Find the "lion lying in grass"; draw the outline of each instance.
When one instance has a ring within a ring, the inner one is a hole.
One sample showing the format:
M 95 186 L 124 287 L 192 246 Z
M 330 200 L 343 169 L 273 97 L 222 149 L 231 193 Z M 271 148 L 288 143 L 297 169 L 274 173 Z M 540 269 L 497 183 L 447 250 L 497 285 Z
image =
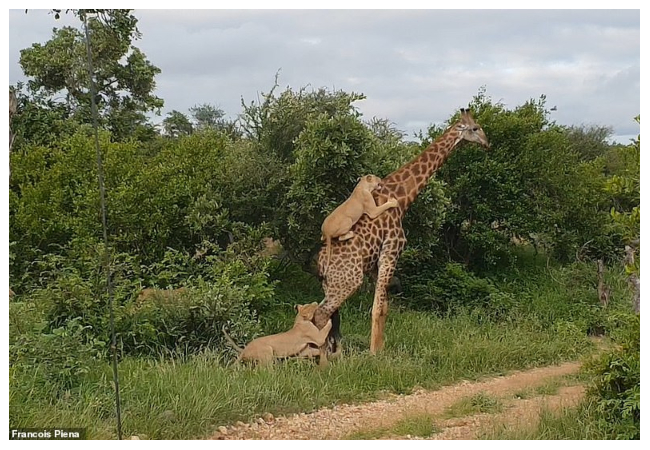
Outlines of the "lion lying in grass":
M 297 315 L 292 329 L 286 332 L 271 335 L 255 339 L 242 349 L 233 341 L 222 327 L 222 331 L 230 345 L 240 353 L 236 362 L 251 361 L 266 365 L 272 363 L 276 358 L 295 357 L 313 357 L 320 353 L 318 349 L 309 346 L 314 345 L 321 348 L 324 344 L 332 325 L 331 320 L 320 330 L 311 322 L 319 303 L 314 302 L 306 305 L 297 305 Z M 321 354 L 321 358 L 326 357 Z

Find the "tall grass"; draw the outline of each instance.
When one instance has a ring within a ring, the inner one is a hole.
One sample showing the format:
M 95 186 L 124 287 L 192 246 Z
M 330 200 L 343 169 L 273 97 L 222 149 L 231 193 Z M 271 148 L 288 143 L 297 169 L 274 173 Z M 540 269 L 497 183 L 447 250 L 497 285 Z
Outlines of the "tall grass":
M 219 426 L 252 419 L 268 411 L 275 415 L 307 411 L 344 402 L 358 402 L 380 398 L 385 392 L 410 393 L 415 387 L 435 388 L 465 379 L 472 379 L 579 358 L 593 348 L 584 325 L 573 322 L 588 294 L 585 289 L 567 282 L 572 276 L 553 268 L 552 277 L 541 275 L 518 280 L 501 280 L 499 286 L 510 291 L 510 296 L 523 298 L 508 313 L 495 318 L 491 312 L 480 308 L 443 315 L 427 312 L 416 312 L 393 306 L 388 316 L 385 349 L 375 356 L 369 354 L 371 292 L 362 292 L 348 300 L 341 311 L 344 355 L 321 371 L 312 361 L 286 361 L 269 368 L 234 367 L 216 352 L 206 352 L 181 359 L 128 357 L 119 362 L 124 433 L 159 439 L 198 438 L 208 436 Z M 10 368 L 10 427 L 76 426 L 88 428 L 88 438 L 110 438 L 115 436 L 111 370 L 108 364 L 103 362 L 82 377 L 74 388 L 60 395 L 52 396 L 37 367 L 31 372 Z M 316 280 L 298 279 L 295 286 L 285 282 L 278 285 L 278 307 L 263 316 L 262 325 L 267 333 L 285 330 L 293 320 L 293 304 L 319 301 L 322 295 Z M 553 312 L 571 299 L 580 302 L 561 313 Z M 577 267 L 578 274 L 587 268 Z
M 278 414 L 312 410 L 342 402 L 355 402 L 377 398 L 384 392 L 408 393 L 415 387 L 433 388 L 456 381 L 575 358 L 589 350 L 590 345 L 585 335 L 560 333 L 551 329 L 539 329 L 534 322 L 525 321 L 509 324 L 480 323 L 470 313 L 444 318 L 422 313 L 395 311 L 391 314 L 386 332 L 387 344 L 385 351 L 376 356 L 371 356 L 361 343 L 369 337 L 369 321 L 344 311 L 343 333 L 358 343 L 345 351 L 345 356 L 319 371 L 312 361 L 288 361 L 267 369 L 230 366 L 214 354 L 205 353 L 183 360 L 152 360 L 128 358 L 120 363 L 121 386 L 124 430 L 125 434 L 143 434 L 150 438 L 194 438 L 208 435 L 218 426 L 241 420 L 246 421 L 267 412 Z M 114 435 L 110 367 L 106 364 L 97 368 L 99 373 L 89 374 L 73 392 L 51 400 L 40 390 L 38 376 L 31 379 L 11 377 L 10 426 L 42 426 L 66 423 L 88 427 L 89 438 L 108 438 Z
M 539 422 L 533 426 L 517 428 L 504 425 L 496 425 L 480 434 L 477 439 L 498 440 L 601 440 L 616 439 L 616 436 L 608 435 L 600 422 L 600 417 L 596 412 L 594 407 L 589 401 L 585 401 L 576 408 L 565 408 L 558 412 L 542 409 Z

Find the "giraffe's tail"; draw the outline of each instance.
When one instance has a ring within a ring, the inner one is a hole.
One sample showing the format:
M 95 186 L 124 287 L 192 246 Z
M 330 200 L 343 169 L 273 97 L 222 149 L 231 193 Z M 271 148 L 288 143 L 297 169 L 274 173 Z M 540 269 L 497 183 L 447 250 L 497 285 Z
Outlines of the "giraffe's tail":
M 331 316 L 330 318 L 332 322 L 332 327 L 328 335 L 327 343 L 329 358 L 333 359 L 339 356 L 342 350 L 341 341 L 340 321 L 339 310 L 337 309 Z
M 323 272 L 323 276 L 327 277 L 326 276 L 329 268 L 331 257 L 331 245 L 332 237 L 328 235 L 326 238 L 326 245 L 327 249 L 326 254 L 326 261 Z

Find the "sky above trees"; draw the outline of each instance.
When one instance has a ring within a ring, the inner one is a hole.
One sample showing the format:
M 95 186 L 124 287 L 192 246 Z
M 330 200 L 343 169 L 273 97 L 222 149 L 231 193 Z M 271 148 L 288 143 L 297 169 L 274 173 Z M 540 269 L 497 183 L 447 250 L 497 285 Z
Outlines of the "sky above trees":
M 249 103 L 271 89 L 277 71 L 280 88 L 308 86 L 364 93 L 368 98 L 356 104 L 367 120 L 373 117 L 387 118 L 409 136 L 432 123 L 441 123 L 470 101 L 483 85 L 491 98 L 510 107 L 546 94 L 548 108 L 553 108 L 551 119 L 566 125 L 612 126 L 614 139 L 625 144 L 640 131 L 634 118 L 640 111 L 640 10 L 156 10 L 134 9 L 142 39 L 133 42 L 161 72 L 156 77 L 156 95 L 166 101 L 161 116 L 152 119 L 159 123 L 172 109 L 186 113 L 193 105 L 209 103 L 217 106 L 231 118 L 242 112 L 241 101 Z M 20 50 L 51 39 L 53 27 L 79 24 L 70 13 L 57 20 L 45 10 L 9 10 L 9 84 L 25 79 L 18 63 Z

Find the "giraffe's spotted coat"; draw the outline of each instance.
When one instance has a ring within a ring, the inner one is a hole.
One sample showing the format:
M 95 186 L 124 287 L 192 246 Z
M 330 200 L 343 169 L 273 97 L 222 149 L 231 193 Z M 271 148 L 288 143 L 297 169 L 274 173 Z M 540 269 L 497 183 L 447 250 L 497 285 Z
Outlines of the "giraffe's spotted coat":
M 406 239 L 402 224 L 404 214 L 420 192 L 426 187 L 428 180 L 443 163 L 458 144 L 464 140 L 481 144 L 485 147 L 490 146 L 482 129 L 476 123 L 468 110 L 461 110 L 461 118 L 440 136 L 419 156 L 382 180 L 382 189 L 373 193 L 377 205 L 384 204 L 391 196 L 398 200 L 399 206 L 388 210 L 374 220 L 365 215 L 353 226 L 354 237 L 346 242 L 332 241 L 331 260 L 327 272 L 322 281 L 325 297 L 314 317 L 315 324 L 321 329 L 330 317 L 361 285 L 365 274 L 375 272 L 377 276 L 372 314 L 372 325 L 370 349 L 372 354 L 383 347 L 383 333 L 388 307 L 388 299 L 387 288 L 395 270 L 397 261 L 406 244 Z M 326 258 L 325 247 L 319 254 L 319 271 L 322 275 Z M 336 336 L 339 330 L 333 330 Z

